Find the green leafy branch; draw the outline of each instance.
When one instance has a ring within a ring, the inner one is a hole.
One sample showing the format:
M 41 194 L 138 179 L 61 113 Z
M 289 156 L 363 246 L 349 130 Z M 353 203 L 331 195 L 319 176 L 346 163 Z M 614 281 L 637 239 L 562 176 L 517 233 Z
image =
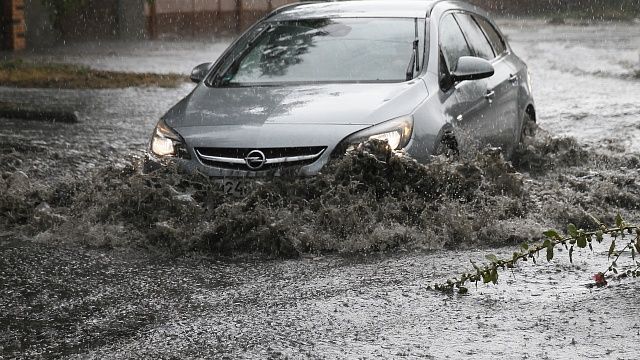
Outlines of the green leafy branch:
M 621 276 L 640 277 L 640 262 L 636 262 L 636 254 L 640 252 L 640 227 L 628 224 L 619 214 L 616 218 L 616 225 L 612 227 L 607 226 L 594 217 L 591 218 L 599 225 L 596 231 L 585 231 L 572 224 L 568 226 L 566 235 L 561 235 L 557 230 L 550 230 L 543 233 L 546 238 L 543 242 L 532 246 L 526 243 L 522 244 L 519 251 L 513 253 L 512 259 L 501 259 L 492 254 L 485 256 L 490 263 L 480 266 L 471 260 L 474 270 L 460 275 L 460 277 L 447 280 L 447 282 L 433 285 L 432 289 L 445 292 L 452 292 L 457 291 L 463 294 L 468 292 L 467 283 L 497 284 L 499 277 L 499 271 L 514 268 L 518 262 L 532 260 L 535 264 L 541 253 L 546 253 L 546 261 L 553 261 L 556 247 L 562 246 L 569 251 L 569 259 L 573 264 L 573 255 L 575 247 L 582 249 L 588 247 L 593 251 L 592 242 L 603 243 L 606 234 L 610 237 L 611 243 L 608 253 L 609 259 L 613 258 L 607 270 L 595 276 L 596 285 L 601 286 L 606 284 L 606 277 L 609 272 Z M 619 275 L 618 262 L 622 254 L 630 251 L 635 266 Z M 628 241 L 622 249 L 617 248 L 618 242 Z

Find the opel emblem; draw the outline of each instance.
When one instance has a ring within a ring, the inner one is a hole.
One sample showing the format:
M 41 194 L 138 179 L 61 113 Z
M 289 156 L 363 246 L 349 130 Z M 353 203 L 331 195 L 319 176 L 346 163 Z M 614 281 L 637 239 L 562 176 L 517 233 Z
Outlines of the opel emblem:
M 244 159 L 246 164 L 249 169 L 254 170 L 258 170 L 260 169 L 266 164 L 267 160 L 265 155 L 262 151 L 258 150 L 252 150 Z

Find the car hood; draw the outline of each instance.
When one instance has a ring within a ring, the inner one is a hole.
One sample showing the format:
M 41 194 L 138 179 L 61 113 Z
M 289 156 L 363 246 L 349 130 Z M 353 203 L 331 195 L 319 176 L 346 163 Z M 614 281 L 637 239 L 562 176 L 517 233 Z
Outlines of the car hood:
M 169 126 L 177 130 L 182 128 L 206 126 L 229 126 L 258 127 L 266 125 L 294 124 L 317 125 L 372 125 L 411 113 L 428 95 L 425 83 L 419 80 L 403 83 L 341 84 L 286 86 L 237 87 L 213 88 L 201 84 L 188 96 L 168 112 L 163 118 Z

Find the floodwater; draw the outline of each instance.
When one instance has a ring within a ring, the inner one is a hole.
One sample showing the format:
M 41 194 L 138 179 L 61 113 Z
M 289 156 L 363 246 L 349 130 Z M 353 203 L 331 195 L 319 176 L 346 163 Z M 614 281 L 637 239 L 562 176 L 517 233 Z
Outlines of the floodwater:
M 566 358 L 635 359 L 640 351 L 640 316 L 636 316 L 639 283 L 630 279 L 612 280 L 607 288 L 590 289 L 591 275 L 607 268 L 606 246 L 574 253 L 574 265 L 562 251 L 553 262 L 524 263 L 512 272 L 503 272 L 499 285 L 471 287 L 469 295 L 444 295 L 427 290 L 428 285 L 469 269 L 471 259 L 481 262 L 487 252 L 510 257 L 513 247 L 551 227 L 562 228 L 569 222 L 589 228 L 589 212 L 611 222 L 616 212 L 633 222 L 640 218 L 640 81 L 633 75 L 640 67 L 640 25 L 627 23 L 584 26 L 547 26 L 535 21 L 510 22 L 503 24 L 515 51 L 528 62 L 532 72 L 542 135 L 520 151 L 512 166 L 490 151 L 456 164 L 437 162 L 425 170 L 399 158 L 396 164 L 433 178 L 442 196 L 424 197 L 416 183 L 397 173 L 389 184 L 380 186 L 376 174 L 389 172 L 387 168 L 376 168 L 357 154 L 338 163 L 328 176 L 280 184 L 258 188 L 249 199 L 219 199 L 214 191 L 162 174 L 150 184 L 129 169 L 132 155 L 139 155 L 158 116 L 191 88 L 189 84 L 177 89 L 139 89 L 84 91 L 0 89 L 0 101 L 33 103 L 43 99 L 79 111 L 80 124 L 55 124 L 1 119 L 0 142 L 2 205 L 13 210 L 13 217 L 0 220 L 0 272 L 0 358 L 395 358 L 562 359 Z M 376 189 L 375 193 L 345 184 L 340 170 L 347 164 L 366 175 L 358 180 Z M 323 184 L 336 192 L 317 199 L 301 194 L 303 189 L 319 190 Z M 202 55 L 180 47 L 166 51 L 181 61 L 167 60 L 167 64 L 183 63 L 183 50 L 196 58 Z M 449 189 L 436 181 L 439 176 L 457 185 Z M 179 206 L 167 207 L 166 198 L 182 199 Z M 189 223 L 188 214 L 197 214 L 202 224 Z M 175 72 L 175 65 L 166 65 L 165 71 Z M 222 241 L 212 245 L 211 234 Z M 157 239 L 171 238 L 171 245 Z
M 24 53 L 5 53 L 2 57 L 8 59 L 26 59 L 39 62 L 67 63 L 87 66 L 97 70 L 130 72 L 139 73 L 171 73 L 188 75 L 194 66 L 215 60 L 227 47 L 231 43 L 231 39 L 221 38 L 207 41 L 203 40 L 149 41 L 144 42 L 102 41 L 63 44 L 48 48 L 41 48 L 31 49 Z
M 619 23 L 584 26 L 535 26 L 536 22 L 528 22 L 523 25 L 516 23 L 507 23 L 503 30 L 506 30 L 516 53 L 525 59 L 532 70 L 536 99 L 543 127 L 553 133 L 571 136 L 597 150 L 607 149 L 621 152 L 640 152 L 640 143 L 638 139 L 640 108 L 640 72 L 640 25 Z

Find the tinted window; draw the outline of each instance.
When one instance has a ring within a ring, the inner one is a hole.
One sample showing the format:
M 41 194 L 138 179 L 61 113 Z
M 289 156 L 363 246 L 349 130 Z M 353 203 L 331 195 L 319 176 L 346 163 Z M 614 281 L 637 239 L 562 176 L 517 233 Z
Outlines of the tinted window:
M 474 16 L 477 22 L 483 30 L 490 42 L 495 52 L 498 56 L 506 52 L 506 44 L 504 40 L 492 25 L 486 20 L 478 16 Z
M 464 14 L 456 14 L 455 16 L 469 43 L 477 56 L 487 60 L 495 59 L 495 56 L 492 48 L 484 34 L 477 24 L 470 15 Z
M 342 19 L 317 19 L 277 22 L 264 29 L 248 44 L 248 48 L 230 67 L 223 77 L 223 83 L 234 85 L 281 83 L 386 81 L 401 82 L 406 80 L 406 73 L 413 51 L 413 44 L 416 34 L 416 20 L 408 18 L 344 18 Z M 421 46 L 424 42 L 425 23 L 423 19 L 417 23 Z
M 464 36 L 461 30 L 453 16 L 450 14 L 445 16 L 440 24 L 440 44 L 442 53 L 445 58 L 449 71 L 454 71 L 459 58 L 463 56 L 471 56 L 471 52 Z

